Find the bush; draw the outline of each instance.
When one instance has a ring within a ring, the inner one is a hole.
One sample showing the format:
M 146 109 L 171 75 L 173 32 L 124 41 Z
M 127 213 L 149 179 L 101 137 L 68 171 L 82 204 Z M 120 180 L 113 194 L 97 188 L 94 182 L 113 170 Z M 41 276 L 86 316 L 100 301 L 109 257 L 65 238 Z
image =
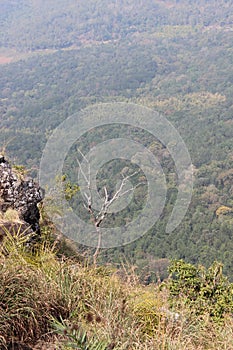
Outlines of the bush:
M 131 303 L 132 310 L 135 319 L 141 328 L 142 332 L 150 336 L 153 336 L 162 316 L 162 303 L 156 294 L 154 290 L 144 289 L 146 290 L 141 290 L 135 295 L 133 295 L 133 299 Z
M 182 260 L 177 260 L 172 262 L 169 268 L 170 277 L 167 283 L 170 293 L 170 301 L 172 306 L 178 307 L 183 304 L 189 308 L 191 312 L 198 316 L 201 315 L 208 314 L 213 321 L 220 322 L 223 320 L 225 314 L 232 314 L 233 310 L 233 286 L 223 274 L 222 269 L 222 264 L 215 262 L 207 270 L 202 266 L 195 267 L 193 264 L 186 263 Z

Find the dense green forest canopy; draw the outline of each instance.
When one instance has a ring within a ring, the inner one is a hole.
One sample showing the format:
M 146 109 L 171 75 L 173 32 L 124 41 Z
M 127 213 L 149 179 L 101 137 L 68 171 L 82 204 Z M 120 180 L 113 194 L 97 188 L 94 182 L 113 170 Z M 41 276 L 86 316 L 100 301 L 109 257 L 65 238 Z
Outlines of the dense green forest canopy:
M 85 1 L 4 1 L 0 1 L 0 63 L 8 59 L 10 63 L 0 65 L 0 143 L 7 145 L 7 151 L 15 161 L 33 169 L 36 177 L 39 161 L 46 141 L 54 128 L 69 116 L 87 106 L 98 102 L 121 101 L 137 103 L 152 108 L 166 116 L 177 129 L 188 147 L 195 169 L 195 182 L 192 202 L 185 218 L 179 227 L 169 235 L 165 233 L 165 227 L 177 194 L 175 166 L 163 146 L 146 135 L 139 136 L 140 130 L 131 131 L 134 139 L 142 141 L 158 156 L 165 172 L 168 185 L 167 204 L 162 217 L 147 235 L 126 247 L 104 252 L 102 259 L 118 262 L 122 254 L 141 268 L 149 266 L 149 276 L 158 269 L 162 275 L 168 258 L 175 257 L 208 265 L 215 259 L 222 260 L 228 273 L 232 278 L 233 268 L 232 218 L 233 198 L 232 186 L 233 168 L 232 139 L 233 135 L 233 48 L 233 1 L 196 0 L 143 1 L 139 0 Z M 117 130 L 96 131 L 81 144 L 96 144 L 105 138 L 117 135 Z M 72 151 L 65 164 L 66 171 L 72 163 Z M 72 166 L 69 176 L 73 180 Z
M 62 48 L 80 44 L 90 41 L 96 41 L 121 40 L 130 35 L 137 32 L 152 32 L 157 28 L 161 26 L 172 25 L 172 26 L 181 25 L 201 26 L 206 27 L 211 26 L 218 26 L 223 27 L 232 24 L 233 14 L 232 1 L 216 0 L 201 0 L 193 1 L 185 0 L 179 1 L 171 0 L 149 1 L 143 2 L 140 0 L 117 0 L 113 1 L 103 0 L 95 1 L 97 0 L 80 1 L 70 0 L 65 1 L 59 0 L 55 2 L 50 0 L 46 2 L 42 0 L 36 1 L 22 1 L 2 1 L 0 7 L 1 34 L 0 39 L 1 46 L 15 48 L 22 50 L 32 50 L 54 48 Z

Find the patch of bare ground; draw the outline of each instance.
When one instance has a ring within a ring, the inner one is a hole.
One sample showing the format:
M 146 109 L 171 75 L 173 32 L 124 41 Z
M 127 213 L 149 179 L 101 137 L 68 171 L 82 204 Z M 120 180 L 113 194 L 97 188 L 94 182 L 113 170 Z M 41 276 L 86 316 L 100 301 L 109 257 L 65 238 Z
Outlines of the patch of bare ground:
M 14 59 L 12 57 L 2 56 L 0 56 L 0 65 L 9 63 Z

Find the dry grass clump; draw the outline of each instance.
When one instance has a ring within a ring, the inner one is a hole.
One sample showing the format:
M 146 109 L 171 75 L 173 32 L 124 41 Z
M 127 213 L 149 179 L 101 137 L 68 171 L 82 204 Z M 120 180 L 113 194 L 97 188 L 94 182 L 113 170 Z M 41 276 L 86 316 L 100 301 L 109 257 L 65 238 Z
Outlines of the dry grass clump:
M 197 317 L 179 301 L 179 309 L 169 310 L 168 289 L 161 290 L 156 285 L 144 286 L 139 284 L 134 276 L 124 280 L 120 279 L 116 271 L 108 267 L 94 267 L 85 265 L 70 259 L 57 259 L 54 248 L 45 243 L 32 250 L 26 244 L 27 238 L 21 234 L 10 236 L 5 238 L 0 250 L 0 349 L 54 349 L 66 350 L 70 349 L 89 350 L 185 350 L 202 350 L 233 349 L 233 322 L 230 316 L 225 317 L 223 324 L 219 325 L 213 322 L 208 314 Z
M 15 210 L 11 208 L 9 208 L 5 211 L 7 212 L 0 212 L 0 223 L 5 222 L 18 223 L 22 223 L 22 222 L 19 217 L 19 213 Z
M 32 344 L 38 339 L 46 334 L 50 329 L 50 323 L 51 317 L 68 317 L 69 306 L 61 288 L 62 276 L 61 281 L 55 280 L 52 276 L 54 270 L 56 269 L 59 276 L 59 264 L 56 260 L 54 254 L 44 249 L 43 253 L 39 252 L 37 256 L 32 256 L 23 244 L 28 239 L 23 235 L 15 237 L 9 235 L 2 245 L 0 255 L 0 344 L 0 348 L 9 348 L 10 344 Z

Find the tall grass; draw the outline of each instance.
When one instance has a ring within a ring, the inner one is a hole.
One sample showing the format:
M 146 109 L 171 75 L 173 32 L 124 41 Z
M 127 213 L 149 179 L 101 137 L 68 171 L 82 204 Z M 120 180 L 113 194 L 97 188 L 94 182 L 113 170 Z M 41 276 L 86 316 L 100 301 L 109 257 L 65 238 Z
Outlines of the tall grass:
M 27 242 L 27 236 L 19 232 L 14 235 L 7 234 L 0 248 L 0 349 L 31 349 L 50 349 L 109 350 L 113 349 L 122 350 L 185 350 L 204 349 L 208 350 L 233 349 L 233 323 L 230 316 L 226 317 L 222 325 L 218 325 L 212 322 L 207 314 L 196 318 L 181 302 L 178 309 L 174 311 L 169 310 L 168 292 L 165 288 L 162 292 L 156 285 L 144 286 L 140 285 L 135 277 L 130 275 L 126 278 L 119 277 L 118 271 L 108 267 L 93 267 L 68 258 L 57 258 L 56 247 L 45 242 L 31 249 Z

